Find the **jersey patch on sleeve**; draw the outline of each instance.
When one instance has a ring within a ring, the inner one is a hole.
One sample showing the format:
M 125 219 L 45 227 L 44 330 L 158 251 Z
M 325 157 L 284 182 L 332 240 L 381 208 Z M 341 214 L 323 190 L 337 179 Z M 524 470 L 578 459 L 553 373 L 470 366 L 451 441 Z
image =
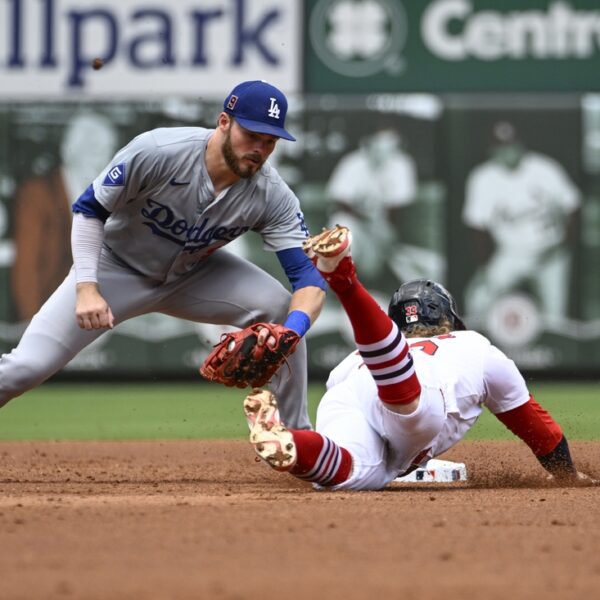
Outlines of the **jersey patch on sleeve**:
M 125 186 L 125 163 L 121 163 L 110 168 L 110 169 L 106 175 L 102 184 L 104 186 Z
M 307 238 L 311 235 L 306 224 L 304 216 L 302 212 L 297 212 L 296 215 L 297 216 L 299 220 L 300 228 L 303 232 Z

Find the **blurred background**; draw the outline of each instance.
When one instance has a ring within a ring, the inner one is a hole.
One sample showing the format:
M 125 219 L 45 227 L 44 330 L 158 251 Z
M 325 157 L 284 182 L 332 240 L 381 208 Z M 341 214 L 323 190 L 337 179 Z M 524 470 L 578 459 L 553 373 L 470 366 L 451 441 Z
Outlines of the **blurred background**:
M 527 373 L 541 377 L 598 377 L 600 360 L 600 6 L 588 0 L 420 0 L 181 0 L 169 3 L 147 0 L 7 0 L 0 5 L 0 352 L 13 348 L 28 322 L 70 269 L 70 205 L 123 145 L 140 132 L 161 126 L 214 126 L 226 94 L 241 80 L 263 78 L 284 90 L 290 99 L 287 127 L 299 141 L 279 143 L 272 161 L 302 202 L 308 226 L 314 232 L 331 223 L 349 224 L 355 233 L 355 254 L 362 278 L 385 308 L 391 293 L 405 280 L 426 276 L 442 282 L 453 292 L 468 325 L 487 335 Z M 102 378 L 192 377 L 222 329 L 150 314 L 123 324 L 84 351 L 59 375 L 63 380 L 102 373 Z M 310 377 L 319 380 L 353 347 L 348 321 L 333 297 L 309 333 Z M 249 233 L 234 244 L 234 249 L 284 281 L 277 259 L 262 250 L 260 240 Z M 104 60 L 103 68 L 95 71 L 90 64 L 96 56 Z

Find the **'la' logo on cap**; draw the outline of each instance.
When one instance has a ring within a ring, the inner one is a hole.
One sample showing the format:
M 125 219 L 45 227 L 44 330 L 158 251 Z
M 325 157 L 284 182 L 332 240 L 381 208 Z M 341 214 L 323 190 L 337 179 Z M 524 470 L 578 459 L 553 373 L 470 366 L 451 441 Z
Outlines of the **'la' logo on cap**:
M 227 107 L 228 109 L 233 110 L 237 102 L 238 98 L 236 95 L 231 95 L 231 96 L 228 102 Z
M 279 119 L 280 111 L 280 109 L 276 101 L 276 98 L 271 97 L 270 100 L 271 102 L 270 107 L 268 111 L 268 116 L 274 118 Z

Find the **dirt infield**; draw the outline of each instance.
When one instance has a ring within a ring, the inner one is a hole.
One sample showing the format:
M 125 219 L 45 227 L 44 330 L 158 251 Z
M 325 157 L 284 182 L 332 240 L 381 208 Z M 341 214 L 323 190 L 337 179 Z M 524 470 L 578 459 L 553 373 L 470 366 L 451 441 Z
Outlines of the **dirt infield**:
M 590 599 L 597 596 L 600 585 L 600 488 L 550 488 L 544 483 L 543 472 L 525 447 L 516 443 L 463 443 L 443 458 L 467 462 L 471 482 L 455 484 L 396 484 L 384 492 L 320 493 L 286 475 L 278 475 L 256 461 L 249 445 L 241 442 L 37 443 L 0 443 L 0 599 L 228 599 L 267 598 L 289 600 L 297 598 L 443 600 Z M 600 476 L 600 443 L 572 443 L 572 451 L 580 466 Z

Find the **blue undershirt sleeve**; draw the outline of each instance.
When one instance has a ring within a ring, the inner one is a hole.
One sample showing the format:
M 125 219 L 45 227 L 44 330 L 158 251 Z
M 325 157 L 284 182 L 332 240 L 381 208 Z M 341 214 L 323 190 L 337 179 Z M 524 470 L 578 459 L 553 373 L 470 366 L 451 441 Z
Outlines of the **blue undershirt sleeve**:
M 91 184 L 72 205 L 72 209 L 73 213 L 80 213 L 87 217 L 96 218 L 105 223 L 111 213 L 105 209 L 96 199 L 94 194 L 93 185 Z
M 294 292 L 299 289 L 310 286 L 318 287 L 327 291 L 327 284 L 312 263 L 304 253 L 301 248 L 291 248 L 275 252 L 289 280 Z

